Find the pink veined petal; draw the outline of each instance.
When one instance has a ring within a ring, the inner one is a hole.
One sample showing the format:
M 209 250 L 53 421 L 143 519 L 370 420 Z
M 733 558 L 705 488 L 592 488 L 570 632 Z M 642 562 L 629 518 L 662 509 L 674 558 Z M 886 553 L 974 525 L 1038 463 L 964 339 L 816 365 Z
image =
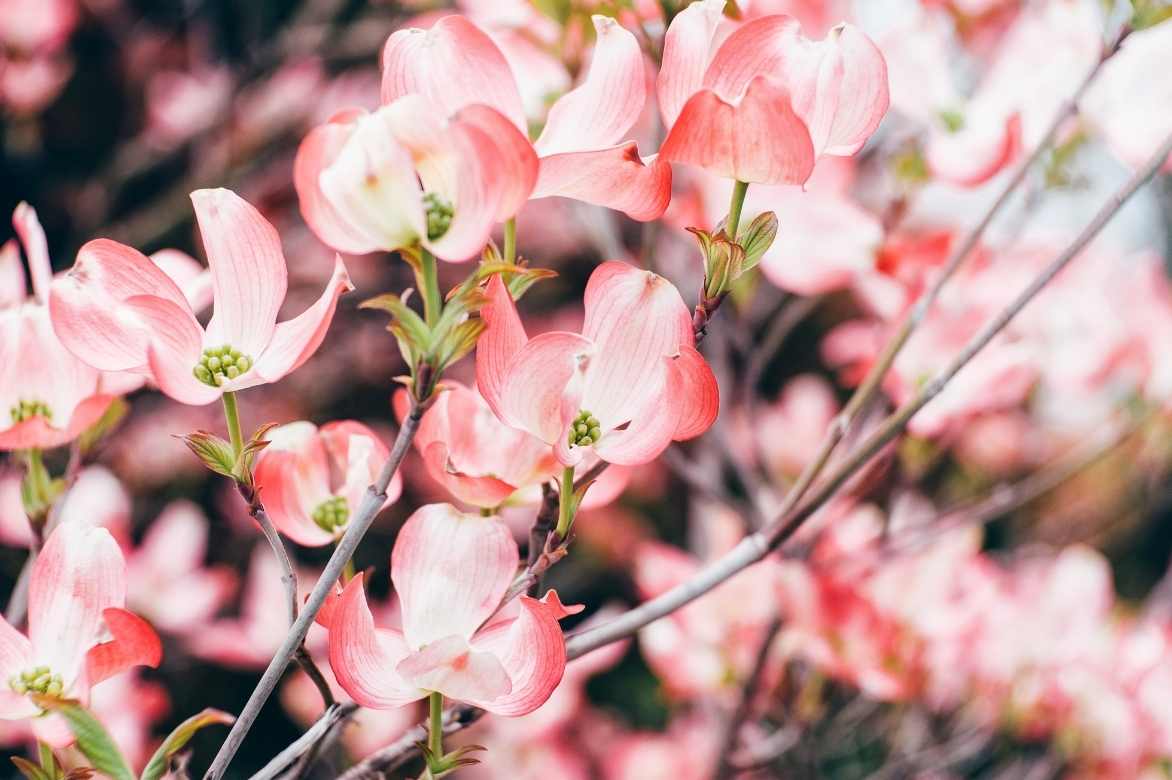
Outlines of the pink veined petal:
M 57 428 L 45 422 L 44 417 L 36 417 L 0 431 L 0 451 L 9 451 L 35 448 L 48 449 L 61 446 L 75 439 L 100 419 L 114 399 L 113 395 L 95 395 L 86 399 L 75 407 L 66 427 Z
M 663 372 L 663 358 L 676 355 L 681 346 L 690 346 L 693 342 L 690 313 L 678 291 L 666 278 L 621 262 L 609 261 L 594 269 L 584 297 L 586 312 L 582 335 L 595 344 L 596 351 L 587 372 L 581 407 L 600 420 L 604 431 L 631 420 L 634 409 L 641 406 L 649 389 L 648 382 L 659 380 Z
M 979 109 L 967 111 L 965 127 L 954 133 L 936 129 L 929 137 L 925 152 L 926 161 L 933 174 L 952 183 L 967 187 L 975 187 L 987 181 L 1012 162 L 1021 149 L 1021 116 L 1016 112 L 1007 117 Z
M 504 419 L 503 396 L 511 361 L 528 340 L 511 295 L 501 276 L 497 274 L 490 278 L 485 291 L 487 301 L 481 309 L 480 316 L 487 326 L 476 344 L 476 370 L 477 386 L 481 395 L 499 418 Z
M 316 507 L 330 497 L 330 470 L 326 449 L 316 427 L 311 422 L 299 421 L 273 429 L 267 436 L 271 443 L 258 454 L 254 470 L 255 482 L 261 500 L 274 525 L 293 541 L 306 546 L 320 546 L 334 542 L 334 536 L 313 522 L 310 515 Z
M 635 220 L 648 221 L 660 218 L 666 209 L 671 197 L 671 166 L 666 160 L 656 159 L 648 165 L 639 157 L 637 144 L 632 141 L 606 149 L 555 154 L 541 158 L 539 174 L 532 198 L 565 197 L 622 211 Z
M 750 82 L 743 98 L 733 103 L 726 102 L 711 90 L 701 90 L 687 102 L 660 149 L 660 158 L 703 168 L 716 175 L 741 181 L 774 184 L 803 184 L 812 172 L 815 159 L 814 149 L 807 127 L 795 112 L 785 89 L 762 76 Z
M 640 378 L 641 386 L 638 394 L 633 395 L 626 412 L 631 423 L 624 429 L 611 429 L 604 423 L 601 440 L 592 446 L 601 460 L 620 465 L 638 465 L 649 462 L 659 456 L 672 440 L 680 419 L 680 399 L 673 396 L 669 382 L 671 371 L 669 357 L 659 357 L 656 371 L 648 372 Z
M 9 240 L 0 247 L 0 308 L 8 308 L 21 304 L 27 298 L 27 292 L 24 268 L 19 247 L 15 240 Z
M 0 615 L 0 679 L 5 681 L 36 665 L 33 659 L 32 646 L 28 638 L 11 626 L 4 618 Z M 1 685 L 0 690 L 0 719 L 11 720 L 33 717 L 40 711 L 27 696 L 15 694 L 8 685 Z
M 420 688 L 439 692 L 456 701 L 478 701 L 495 699 L 510 694 L 512 687 L 509 676 L 499 660 L 491 653 L 474 650 L 463 636 L 453 635 L 430 643 L 408 656 L 397 665 L 396 670 L 403 678 Z
M 185 295 L 166 273 L 137 250 L 107 239 L 97 239 L 84 245 L 79 252 L 74 267 L 51 283 L 50 310 L 54 331 L 66 348 L 90 365 L 103 371 L 120 371 L 145 368 L 151 332 L 124 305 L 131 297 L 149 295 L 166 299 L 190 311 Z
M 343 481 L 336 492 L 346 497 L 351 511 L 355 511 L 369 486 L 373 484 L 389 456 L 389 451 L 386 446 L 372 430 L 362 423 L 352 420 L 342 420 L 328 423 L 321 428 L 320 436 L 335 467 L 341 474 Z M 387 488 L 384 506 L 389 505 L 398 499 L 402 490 L 401 474 L 397 471 Z
M 147 296 L 141 296 L 127 300 L 127 309 L 135 314 L 153 334 L 148 355 L 148 364 L 154 381 L 165 394 L 182 403 L 194 405 L 202 405 L 213 402 L 221 396 L 223 389 L 204 384 L 193 375 L 194 368 L 202 353 L 204 335 L 191 313 L 164 299 Z
M 768 15 L 750 21 L 739 27 L 725 39 L 712 57 L 703 77 L 701 88 L 712 90 L 724 100 L 732 102 L 744 95 L 754 79 L 765 76 L 794 95 L 799 86 L 790 79 L 789 64 L 792 59 L 806 53 L 812 43 L 802 37 L 800 23 L 791 17 L 783 15 Z M 802 73 L 804 79 L 809 80 L 812 74 Z
M 690 4 L 675 16 L 665 36 L 661 69 L 657 81 L 656 94 L 665 127 L 672 127 L 680 112 L 691 96 L 702 88 L 705 71 L 713 54 L 713 37 L 723 16 L 726 0 L 704 0 Z
M 33 208 L 23 201 L 17 205 L 13 215 L 13 225 L 23 245 L 28 263 L 34 297 L 41 303 L 46 303 L 49 297 L 52 278 L 52 270 L 45 233 Z
M 294 162 L 293 179 L 302 216 L 318 238 L 335 250 L 353 254 L 362 254 L 378 250 L 378 245 L 368 236 L 356 230 L 336 209 L 322 190 L 320 180 L 322 172 L 333 163 L 353 133 L 355 125 L 353 120 L 336 118 L 309 131 L 299 146 Z
M 334 269 L 330 280 L 319 299 L 302 313 L 290 320 L 276 324 L 271 340 L 257 359 L 254 371 L 265 382 L 274 382 L 297 369 L 315 353 L 324 338 L 335 313 L 338 299 L 341 295 L 354 289 L 341 257 L 336 255 Z M 241 379 L 246 381 L 244 387 L 249 386 L 247 373 Z
M 691 346 L 681 346 L 679 355 L 670 362 L 672 373 L 669 382 L 669 395 L 676 400 L 679 411 L 678 420 L 672 438 L 677 441 L 686 440 L 701 435 L 711 427 L 719 412 L 720 399 L 718 383 L 711 369 L 701 354 Z
M 445 487 L 451 494 L 464 503 L 487 508 L 499 506 L 516 490 L 515 486 L 493 476 L 476 476 L 460 471 L 452 465 L 447 445 L 441 441 L 434 441 L 420 453 L 430 476 Z
M 411 685 L 395 671 L 397 664 L 411 652 L 402 635 L 394 631 L 376 628 L 363 589 L 364 575 L 360 573 L 350 581 L 333 609 L 329 625 L 329 652 L 330 666 L 339 684 L 357 704 L 376 709 L 393 709 L 425 697 L 428 693 Z
M 229 189 L 197 189 L 191 196 L 213 279 L 214 307 L 209 333 L 247 355 L 258 356 L 271 339 L 279 309 L 284 300 L 287 287 L 287 270 L 278 232 L 255 208 Z
M 501 222 L 513 217 L 530 197 L 538 178 L 539 165 L 537 154 L 527 138 L 501 113 L 485 105 L 471 105 L 462 109 L 454 118 L 453 122 L 478 128 L 496 145 L 495 162 L 500 189 L 499 204 L 495 220 Z
M 502 630 L 493 630 L 493 636 L 473 640 L 473 647 L 482 647 L 495 655 L 508 674 L 512 684 L 512 691 L 503 697 L 473 703 L 496 714 L 509 717 L 524 715 L 540 707 L 549 697 L 562 679 L 566 662 L 564 639 L 556 618 L 563 610 L 524 595 L 519 599 L 520 607 L 519 616 Z
M 87 651 L 99 641 L 104 611 L 109 607 L 122 607 L 125 597 L 125 564 L 118 544 L 106 529 L 77 523 L 60 525 L 54 530 L 34 563 L 29 592 L 29 634 L 37 664 L 48 665 L 54 673 L 61 675 L 67 688 L 81 676 Z
M 193 312 L 199 312 L 211 305 L 213 298 L 213 286 L 210 271 L 194 258 L 182 251 L 175 249 L 163 249 L 150 255 L 149 259 L 162 269 L 179 287 Z
M 91 687 L 134 666 L 145 666 L 157 668 L 162 658 L 162 643 L 154 630 L 144 619 L 122 608 L 112 607 L 103 610 L 103 619 L 113 638 L 90 648 L 86 656 L 86 684 Z
M 455 634 L 467 638 L 495 611 L 515 575 L 519 558 L 516 544 L 506 526 L 497 519 L 462 513 L 448 504 L 432 504 L 418 509 L 399 532 L 391 557 L 391 578 L 401 603 L 404 635 L 411 648 L 420 648 L 435 640 Z
M 487 34 L 464 16 L 450 15 L 439 20 L 428 30 L 412 28 L 397 31 L 389 37 L 382 54 L 382 101 L 385 106 L 407 94 L 420 94 L 441 108 L 444 115 L 452 115 L 465 106 L 480 103 L 494 108 L 506 117 L 524 134 L 527 129 L 526 119 L 514 76 L 503 54 Z
M 502 403 L 503 423 L 527 431 L 548 444 L 561 442 L 569 424 L 580 409 L 584 378 L 591 364 L 597 357 L 594 344 L 588 339 L 573 333 L 554 331 L 536 337 L 525 344 L 510 363 Z
M 646 84 L 643 55 L 636 37 L 611 17 L 594 14 L 593 23 L 598 37 L 586 77 L 580 85 L 557 100 L 550 109 L 545 126 L 535 145 L 540 156 L 601 149 L 621 143 L 638 120 L 646 100 Z

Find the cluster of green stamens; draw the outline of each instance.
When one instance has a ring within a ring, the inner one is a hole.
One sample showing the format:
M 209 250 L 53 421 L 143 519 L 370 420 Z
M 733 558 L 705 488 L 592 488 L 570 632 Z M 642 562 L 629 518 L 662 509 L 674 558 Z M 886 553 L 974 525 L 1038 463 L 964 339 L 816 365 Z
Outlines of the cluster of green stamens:
M 225 345 L 220 347 L 213 347 L 204 349 L 201 358 L 194 368 L 193 373 L 196 378 L 205 384 L 215 387 L 219 387 L 247 372 L 253 365 L 252 358 L 229 346 Z
M 315 524 L 330 534 L 345 526 L 349 518 L 349 511 L 347 499 L 342 496 L 334 496 L 320 503 L 313 511 L 311 517 Z
M 570 428 L 568 440 L 570 446 L 588 446 L 597 442 L 601 436 L 600 422 L 589 411 L 580 411 Z
M 58 674 L 53 674 L 48 666 L 37 666 L 10 677 L 9 684 L 12 690 L 19 695 L 30 694 L 42 694 L 50 696 L 60 696 L 64 689 L 62 677 Z
M 11 419 L 14 424 L 20 423 L 39 416 L 43 418 L 47 421 L 51 421 L 52 417 L 51 411 L 47 404 L 42 401 L 36 400 L 21 400 L 9 410 Z
M 449 229 L 453 216 L 454 211 L 451 202 L 434 192 L 425 192 L 422 198 L 426 213 L 427 233 L 429 240 L 435 240 L 443 236 Z

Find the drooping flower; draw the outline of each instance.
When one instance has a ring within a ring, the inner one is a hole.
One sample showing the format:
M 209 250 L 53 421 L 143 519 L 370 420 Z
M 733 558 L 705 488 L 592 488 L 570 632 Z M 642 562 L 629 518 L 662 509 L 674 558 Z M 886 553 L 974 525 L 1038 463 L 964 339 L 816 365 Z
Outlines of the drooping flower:
M 576 465 L 591 451 L 604 461 L 631 466 L 652 461 L 673 441 L 702 435 L 716 418 L 720 395 L 712 370 L 695 348 L 690 314 L 677 289 L 663 277 L 613 260 L 599 266 L 592 274 L 585 293 L 585 321 L 581 335 L 557 330 L 529 339 L 518 316 L 515 305 L 499 275 L 490 281 L 481 315 L 488 323 L 477 348 L 477 379 L 480 392 L 498 417 L 510 427 L 525 430 L 553 447 L 558 458 L 564 465 Z
M 279 324 L 275 320 L 286 293 L 287 271 L 277 231 L 256 209 L 228 189 L 197 190 L 191 195 L 210 265 L 214 291 L 214 313 L 206 329 L 198 322 L 188 300 L 171 278 L 140 252 L 111 240 L 97 239 L 84 245 L 73 268 L 53 283 L 50 304 L 54 328 L 68 350 L 91 366 L 105 371 L 130 371 L 150 376 L 163 392 L 182 403 L 201 405 L 213 402 L 223 394 L 278 380 L 304 363 L 317 349 L 333 316 L 339 295 L 353 288 L 340 257 L 336 258 L 333 274 L 322 296 L 300 315 Z
M 330 664 L 340 685 L 359 704 L 377 709 L 390 709 L 421 699 L 433 691 L 507 717 L 530 713 L 546 701 L 561 680 L 566 662 L 564 640 L 557 621 L 569 613 L 552 590 L 541 600 L 521 596 L 498 616 L 498 607 L 515 576 L 519 559 L 517 547 L 506 527 L 495 518 L 461 513 L 452 506 L 438 503 L 417 510 L 399 532 L 391 558 L 391 579 L 401 604 L 402 629 L 376 628 L 364 591 L 362 574 L 351 579 L 330 615 Z
M 0 450 L 56 447 L 71 441 L 100 418 L 113 399 L 116 390 L 100 372 L 80 361 L 65 349 L 53 329 L 47 304 L 52 276 L 46 238 L 35 211 L 23 202 L 14 210 L 13 223 L 25 251 L 33 294 L 28 296 L 18 243 L 13 239 L 0 248 L 0 416 Z
M 386 446 L 363 424 L 350 420 L 332 422 L 320 428 L 306 421 L 295 422 L 275 428 L 266 434 L 271 443 L 257 455 L 254 469 L 256 485 L 265 509 L 278 529 L 300 545 L 319 546 L 333 543 L 345 529 L 352 513 L 356 511 L 369 485 L 374 481 L 389 455 Z M 401 477 L 397 472 L 388 487 L 386 505 L 399 498 L 402 487 Z
M 548 445 L 526 432 L 503 424 L 478 392 L 456 382 L 445 381 L 440 392 L 421 420 L 414 442 L 424 461 L 428 474 L 462 502 L 487 508 L 498 507 L 517 491 L 544 482 L 561 470 Z M 396 413 L 401 417 L 407 412 L 407 394 L 402 390 L 395 398 Z
M 822 42 L 803 38 L 798 21 L 783 15 L 763 16 L 742 25 L 726 37 L 722 35 L 724 1 L 708 0 L 690 5 L 675 17 L 665 37 L 663 64 L 657 85 L 660 109 L 669 132 L 660 151 L 661 158 L 702 167 L 717 175 L 742 181 L 776 184 L 801 184 L 809 177 L 816 159 L 823 155 L 853 155 L 877 128 L 889 105 L 886 67 L 881 53 L 865 35 L 849 24 L 837 25 Z
M 60 736 L 60 727 L 50 718 L 38 718 L 43 709 L 32 698 L 35 694 L 88 701 L 90 689 L 108 678 L 139 665 L 157 666 L 161 658 L 161 644 L 151 626 L 124 608 L 126 586 L 124 560 L 116 542 L 106 529 L 79 522 L 58 525 L 34 563 L 30 584 L 27 636 L 0 618 L 0 718 L 8 720 L 35 718 L 34 729 L 46 739 Z

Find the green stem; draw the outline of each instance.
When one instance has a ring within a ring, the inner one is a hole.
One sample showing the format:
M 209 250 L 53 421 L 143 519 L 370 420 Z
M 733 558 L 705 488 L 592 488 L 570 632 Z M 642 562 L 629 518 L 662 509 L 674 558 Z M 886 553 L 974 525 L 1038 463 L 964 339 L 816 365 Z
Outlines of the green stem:
M 735 241 L 738 232 L 741 213 L 748 186 L 748 182 L 736 181 L 732 193 L 726 227 L 726 232 L 731 240 Z
M 239 457 L 243 447 L 243 438 L 240 424 L 237 404 L 234 392 L 226 392 L 221 396 L 230 440 L 234 456 Z
M 515 264 L 516 258 L 516 217 L 506 220 L 504 227 L 504 261 L 510 265 Z
M 438 760 L 443 757 L 443 695 L 438 692 L 432 692 L 429 697 L 429 718 L 428 747 L 435 759 Z
M 356 573 L 356 568 L 352 558 L 347 560 L 343 568 L 342 578 L 344 583 L 347 583 L 355 577 Z
M 574 518 L 573 504 L 574 480 L 574 466 L 564 467 L 559 494 L 559 517 L 556 529 L 559 538 L 564 539 L 567 535 Z
M 419 282 L 424 301 L 425 321 L 429 327 L 434 327 L 438 321 L 441 314 L 443 305 L 438 285 L 437 277 L 436 258 L 425 248 L 420 249 L 420 267 Z

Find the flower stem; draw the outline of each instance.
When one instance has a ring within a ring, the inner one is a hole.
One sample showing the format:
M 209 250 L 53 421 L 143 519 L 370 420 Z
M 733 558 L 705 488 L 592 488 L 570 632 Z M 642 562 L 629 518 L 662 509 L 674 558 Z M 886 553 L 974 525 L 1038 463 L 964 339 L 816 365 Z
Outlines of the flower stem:
M 559 538 L 565 538 L 574 519 L 573 503 L 574 483 L 574 466 L 564 467 L 559 494 L 559 517 L 556 532 Z
M 239 456 L 243 448 L 243 441 L 236 398 L 234 392 L 225 392 L 222 396 L 222 400 L 227 427 L 234 456 Z
M 443 695 L 438 692 L 432 692 L 429 697 L 429 716 L 428 747 L 436 760 L 443 757 Z
M 510 265 L 515 264 L 516 258 L 516 217 L 506 220 L 504 227 L 504 261 Z
M 726 226 L 726 232 L 731 240 L 735 240 L 737 236 L 742 209 L 748 186 L 748 182 L 738 181 L 735 182 L 731 197 Z
M 436 258 L 425 248 L 420 249 L 420 267 L 419 282 L 424 301 L 425 319 L 428 326 L 433 327 L 438 322 L 442 309 L 443 304 L 438 285 L 437 277 Z

